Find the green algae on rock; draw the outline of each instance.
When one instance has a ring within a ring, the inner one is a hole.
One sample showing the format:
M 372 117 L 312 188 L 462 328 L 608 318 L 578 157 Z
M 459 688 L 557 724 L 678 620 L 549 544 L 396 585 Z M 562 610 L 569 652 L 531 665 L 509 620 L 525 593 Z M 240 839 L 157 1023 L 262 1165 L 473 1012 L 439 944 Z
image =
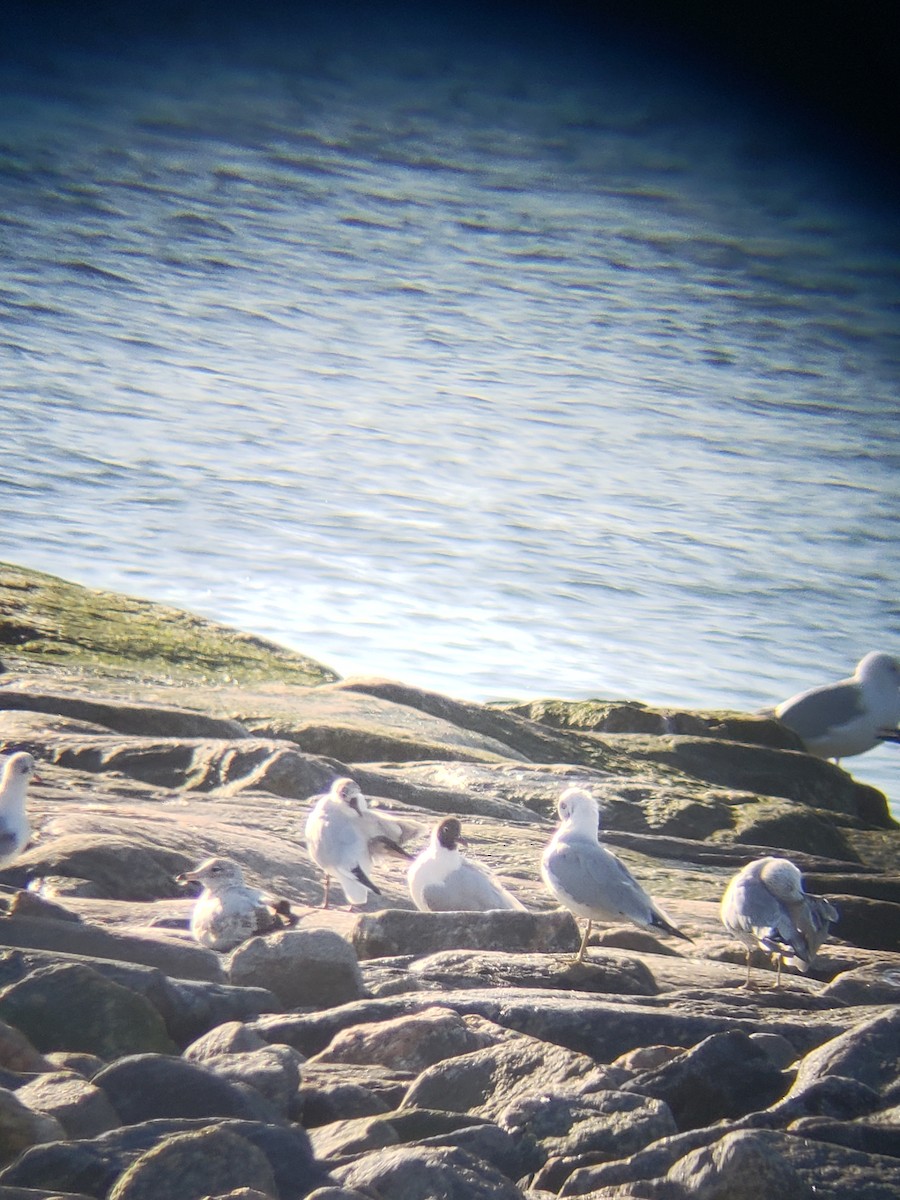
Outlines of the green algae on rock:
M 171 607 L 116 593 L 88 588 L 31 569 L 0 563 L 0 645 L 19 661 L 30 666 L 57 666 L 109 675 L 177 683 L 249 683 L 276 680 L 309 686 L 338 680 L 337 673 L 303 655 L 266 640 Z

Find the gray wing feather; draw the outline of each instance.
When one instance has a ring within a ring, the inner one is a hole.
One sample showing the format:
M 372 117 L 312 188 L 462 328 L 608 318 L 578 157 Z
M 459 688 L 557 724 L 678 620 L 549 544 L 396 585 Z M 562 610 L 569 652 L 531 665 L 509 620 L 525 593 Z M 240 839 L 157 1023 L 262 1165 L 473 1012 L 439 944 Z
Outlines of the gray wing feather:
M 819 737 L 827 730 L 845 725 L 864 714 L 859 685 L 847 682 L 803 693 L 794 699 L 787 701 L 776 709 L 777 716 L 803 739 Z
M 597 919 L 614 921 L 623 917 L 644 924 L 649 923 L 655 910 L 652 901 L 624 864 L 602 846 L 586 842 L 582 845 L 569 843 L 559 847 L 549 856 L 547 865 L 563 890 L 578 904 L 596 911 Z
M 440 884 L 423 888 L 423 899 L 430 911 L 485 911 L 518 907 L 513 897 L 476 865 L 465 861 Z

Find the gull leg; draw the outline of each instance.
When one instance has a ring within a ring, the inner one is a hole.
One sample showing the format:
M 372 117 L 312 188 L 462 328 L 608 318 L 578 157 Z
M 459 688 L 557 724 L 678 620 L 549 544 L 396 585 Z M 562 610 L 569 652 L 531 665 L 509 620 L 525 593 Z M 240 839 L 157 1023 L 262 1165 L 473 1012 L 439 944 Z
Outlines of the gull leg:
M 745 988 L 751 988 L 751 961 L 752 951 L 748 946 L 747 951 L 747 971 L 745 983 Z
M 330 876 L 326 871 L 325 875 L 324 890 L 324 896 L 322 906 L 323 909 L 327 909 L 329 905 L 330 883 Z
M 575 963 L 583 963 L 588 939 L 592 926 L 592 920 L 588 918 L 585 930 L 578 953 L 575 959 Z
M 780 954 L 774 956 L 776 964 L 776 979 L 774 987 L 775 990 L 779 989 L 780 985 L 782 965 L 782 958 Z

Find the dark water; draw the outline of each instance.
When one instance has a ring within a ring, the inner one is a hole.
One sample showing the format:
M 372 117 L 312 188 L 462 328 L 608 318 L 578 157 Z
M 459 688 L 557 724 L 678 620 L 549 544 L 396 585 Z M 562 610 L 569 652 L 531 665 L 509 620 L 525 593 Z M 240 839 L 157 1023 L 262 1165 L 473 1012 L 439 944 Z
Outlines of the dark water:
M 515 30 L 462 22 L 340 20 L 310 6 L 308 22 L 229 21 L 126 38 L 117 25 L 82 38 L 31 31 L 19 54 L 7 54 L 0 83 L 0 377 L 4 420 L 2 557 L 75 579 L 175 603 L 297 646 L 345 674 L 380 673 L 473 699 L 529 695 L 628 696 L 654 702 L 753 709 L 846 673 L 870 649 L 900 652 L 898 529 L 898 262 L 895 215 L 863 165 L 825 150 L 825 138 L 739 88 L 683 70 L 663 50 L 548 23 Z M 889 746 L 850 765 L 900 799 L 900 749 Z

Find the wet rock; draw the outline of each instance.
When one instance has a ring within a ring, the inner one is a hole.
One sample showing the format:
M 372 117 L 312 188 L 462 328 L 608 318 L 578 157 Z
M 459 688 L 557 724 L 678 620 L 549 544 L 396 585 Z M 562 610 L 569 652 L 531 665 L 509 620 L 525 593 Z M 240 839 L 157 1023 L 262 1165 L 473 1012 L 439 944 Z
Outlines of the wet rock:
M 832 1074 L 852 1078 L 882 1093 L 900 1081 L 900 1007 L 892 1007 L 882 1014 L 858 1025 L 807 1054 L 800 1063 L 795 1081 L 789 1093 L 792 1097 L 803 1091 L 816 1081 Z
M 159 1118 L 230 1117 L 277 1122 L 279 1118 L 274 1108 L 253 1089 L 224 1079 L 205 1067 L 179 1058 L 150 1054 L 122 1057 L 95 1076 L 92 1082 L 105 1093 L 124 1124 L 135 1124 Z
M 325 929 L 309 930 L 286 930 L 266 936 L 251 939 L 235 949 L 227 960 L 228 975 L 233 984 L 266 988 L 276 994 L 286 1007 L 304 1007 L 327 1008 L 361 998 L 365 992 L 357 958 L 353 948 L 337 934 Z
M 83 1051 L 107 1059 L 145 1051 L 167 1053 L 175 1049 L 159 1013 L 146 999 L 102 976 L 87 966 L 72 964 L 37 969 L 21 980 L 0 991 L 0 1016 L 21 1030 L 40 1051 Z
M 54 1117 L 60 1124 L 69 1138 L 89 1138 L 120 1125 L 121 1121 L 104 1092 L 76 1074 L 69 1072 L 47 1072 L 17 1090 L 17 1098 L 31 1109 Z
M 517 1186 L 489 1164 L 456 1148 L 410 1146 L 377 1151 L 366 1155 L 349 1166 L 336 1168 L 333 1173 L 338 1182 L 352 1189 L 372 1189 L 376 1195 L 390 1196 L 391 1200 L 430 1200 L 437 1195 L 443 1200 L 523 1200 L 523 1194 Z
M 0 1087 L 0 1166 L 13 1161 L 22 1151 L 35 1144 L 53 1142 L 65 1138 L 65 1132 L 60 1124 L 53 1116 L 34 1110 L 19 1100 L 13 1092 Z
M 568 912 L 530 913 L 514 911 L 429 913 L 396 909 L 359 916 L 353 935 L 353 945 L 360 959 L 382 958 L 398 955 L 422 955 L 439 951 L 478 950 L 491 951 L 502 945 L 507 952 L 540 953 L 576 951 L 580 941 L 575 921 Z
M 623 1085 L 623 1089 L 664 1100 L 681 1130 L 698 1128 L 723 1118 L 732 1118 L 767 1107 L 783 1095 L 789 1081 L 747 1034 L 736 1030 L 713 1035 L 671 1061 L 637 1076 Z
M 276 1195 L 276 1185 L 271 1167 L 264 1153 L 247 1140 L 228 1130 L 215 1127 L 171 1136 L 142 1156 L 123 1173 L 109 1194 L 109 1200 L 159 1200 L 160 1195 L 178 1196 L 179 1200 L 201 1200 L 211 1194 L 243 1186 L 254 1188 L 269 1196 Z
M 776 1196 L 790 1196 L 796 1200 L 813 1200 L 815 1193 L 793 1167 L 772 1151 L 770 1139 L 764 1133 L 740 1131 L 727 1134 L 713 1145 L 693 1151 L 674 1165 L 666 1178 L 686 1187 L 693 1200 L 769 1200 Z

